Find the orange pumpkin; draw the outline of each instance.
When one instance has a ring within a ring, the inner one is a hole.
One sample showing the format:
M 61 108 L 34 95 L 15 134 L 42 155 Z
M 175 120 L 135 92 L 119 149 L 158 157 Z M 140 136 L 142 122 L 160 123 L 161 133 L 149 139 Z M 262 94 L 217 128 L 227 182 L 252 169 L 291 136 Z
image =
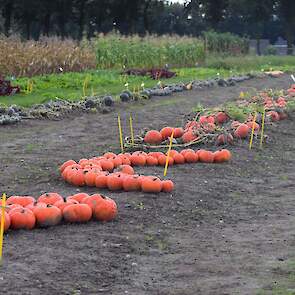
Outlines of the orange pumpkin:
M 144 166 L 146 163 L 146 156 L 141 154 L 135 153 L 133 153 L 130 159 L 131 160 L 131 164 L 134 166 Z
M 159 157 L 158 160 L 158 164 L 161 166 L 165 166 L 166 164 L 167 156 L 163 155 Z M 172 166 L 174 164 L 174 160 L 173 158 L 169 156 L 168 162 L 168 166 Z
M 193 163 L 197 162 L 199 157 L 198 158 L 198 154 L 197 154 L 193 151 L 189 151 L 184 154 L 185 162 L 188 163 Z
M 231 155 L 230 151 L 226 149 L 224 149 L 214 152 L 214 162 L 219 163 L 225 162 L 230 160 L 231 159 Z
M 100 161 L 99 159 L 99 164 L 105 172 L 106 171 L 112 172 L 114 168 L 114 163 L 110 160 L 105 159 L 101 159 Z
M 254 129 L 255 131 L 259 131 L 260 127 L 261 126 L 257 123 L 252 121 L 251 122 L 247 122 L 246 125 L 252 130 L 254 124 Z
M 172 192 L 174 188 L 174 183 L 170 180 L 163 180 L 162 183 L 162 191 L 165 192 Z
M 123 164 L 123 162 L 121 158 L 122 157 L 115 156 L 108 159 L 111 160 L 113 163 L 115 168 Z
M 142 191 L 148 193 L 157 193 L 161 192 L 162 188 L 162 184 L 161 180 L 157 177 L 149 176 L 147 176 L 142 178 L 141 183 Z
M 118 171 L 122 173 L 127 174 L 133 175 L 135 173 L 133 168 L 129 165 L 122 165 L 117 168 L 119 168 Z
M 110 221 L 114 219 L 116 217 L 117 213 L 117 206 L 114 200 L 111 199 L 103 196 L 102 195 L 103 201 L 101 202 L 95 206 L 93 214 L 96 219 L 100 221 Z
M 228 121 L 229 118 L 227 114 L 223 112 L 218 112 L 215 117 L 215 121 L 219 124 L 222 124 Z
M 60 166 L 60 167 L 59 169 L 61 173 L 66 169 L 64 168 L 68 168 L 66 167 L 77 164 L 74 160 L 69 160 L 65 162 Z
M 22 208 L 24 207 L 18 204 L 14 204 L 8 205 L 6 203 L 5 210 L 8 214 L 12 209 L 17 208 Z
M 214 155 L 211 151 L 201 150 L 198 153 L 198 154 L 200 162 L 207 163 L 213 163 L 214 159 Z
M 10 216 L 7 212 L 4 212 L 4 232 L 6 232 L 9 228 L 11 223 Z M 2 210 L 0 210 L 0 223 L 1 225 L 2 215 Z
M 234 140 L 232 135 L 229 133 L 224 133 L 226 134 L 222 134 L 218 135 L 217 139 L 216 140 L 216 144 L 218 145 L 231 144 L 231 145 L 233 144 L 233 140 Z
M 52 205 L 56 202 L 60 200 L 63 200 L 63 197 L 57 193 L 51 192 L 52 193 L 47 193 L 43 194 L 38 198 L 38 202 L 44 203 L 47 204 Z
M 107 159 L 117 156 L 116 155 L 116 154 L 111 152 L 107 152 L 102 156 Z
M 173 157 L 174 161 L 174 164 L 183 164 L 185 163 L 185 159 L 183 155 L 179 153 L 177 155 L 176 153 Z
M 174 138 L 181 138 L 183 136 L 184 132 L 183 128 L 179 127 L 178 128 L 174 128 Z
M 278 112 L 274 111 L 269 111 L 268 113 L 267 111 L 267 115 L 266 113 L 267 117 L 268 117 L 272 120 L 270 121 L 276 122 L 280 120 L 280 116 L 279 116 Z
M 85 184 L 88 186 L 95 186 L 95 182 L 96 178 L 101 172 L 101 171 L 94 169 L 89 171 L 88 171 L 85 173 L 84 174 Z
M 10 227 L 13 229 L 25 229 L 29 230 L 34 228 L 35 227 L 36 219 L 34 214 L 30 209 L 24 208 L 15 208 L 9 212 L 10 220 Z
M 12 196 L 7 199 L 6 204 L 7 205 L 17 204 L 23 207 L 28 206 L 26 205 L 32 204 L 36 201 L 35 200 L 33 197 L 29 196 Z
M 192 131 L 194 130 L 189 130 L 187 131 L 183 134 L 182 139 L 183 143 L 188 143 L 193 141 L 197 139 L 199 137 Z
M 151 166 L 157 166 L 158 164 L 158 159 L 156 157 L 150 156 L 148 155 L 146 158 L 146 165 Z
M 248 136 L 250 129 L 247 124 L 240 124 L 237 128 L 234 133 L 235 137 L 240 138 L 246 138 Z
M 107 172 L 103 172 L 98 175 L 97 176 L 95 180 L 95 186 L 98 188 L 106 188 L 107 186 L 107 180 L 109 173 Z
M 79 202 L 77 200 L 73 199 L 65 199 L 58 201 L 55 203 L 54 202 L 54 206 L 55 206 L 61 210 L 62 213 L 64 209 L 68 206 L 74 204 L 79 204 Z
M 147 156 L 151 156 L 154 157 L 158 159 L 160 156 L 165 155 L 161 152 L 151 152 L 147 154 L 149 155 Z
M 38 207 L 45 207 L 48 205 L 45 203 L 36 201 L 32 204 L 30 204 L 25 207 L 25 208 L 30 209 L 34 214 L 34 210 Z
M 109 190 L 113 191 L 117 191 L 122 189 L 123 182 L 123 178 L 121 174 L 117 174 L 113 173 L 113 174 L 108 175 L 107 180 L 107 186 Z
M 144 142 L 145 142 L 149 144 L 160 144 L 163 140 L 162 136 L 160 132 L 156 130 L 151 130 L 147 132 L 144 138 Z
M 133 176 L 126 177 L 124 178 L 123 183 L 123 187 L 124 191 L 137 191 L 141 189 L 141 182 L 138 175 L 131 175 Z
M 70 183 L 71 183 L 76 186 L 84 186 L 85 184 L 85 178 L 84 171 L 82 169 L 78 169 L 71 173 L 71 176 L 70 174 L 69 179 Z
M 48 204 L 45 208 L 43 207 L 37 207 L 34 211 L 34 212 L 36 219 L 37 224 L 41 227 L 45 227 L 52 226 L 59 224 L 62 218 L 62 214 L 61 210 L 57 207 L 53 205 Z
M 185 149 L 181 151 L 180 150 L 180 154 L 184 156 L 186 156 L 184 155 L 189 152 L 192 153 L 196 152 L 192 149 Z
M 92 210 L 93 212 L 95 207 L 95 206 L 104 199 L 102 197 L 100 194 L 95 194 L 90 196 L 89 196 L 83 199 L 83 204 L 87 204 Z
M 130 160 L 131 154 L 130 157 L 123 155 L 118 155 L 118 157 L 120 157 L 122 161 L 122 164 L 125 165 L 131 165 L 131 161 Z
M 79 193 L 72 195 L 66 198 L 66 200 L 74 200 L 80 203 L 84 200 L 83 199 L 89 196 L 87 193 Z
M 92 216 L 92 209 L 86 204 L 81 204 L 77 203 L 79 204 L 72 204 L 63 209 L 63 216 L 65 220 L 72 223 L 76 222 L 80 223 L 81 222 L 86 222 L 90 220 Z
M 160 132 L 162 136 L 162 139 L 165 140 L 167 139 L 172 135 L 173 129 L 172 127 L 164 127 Z

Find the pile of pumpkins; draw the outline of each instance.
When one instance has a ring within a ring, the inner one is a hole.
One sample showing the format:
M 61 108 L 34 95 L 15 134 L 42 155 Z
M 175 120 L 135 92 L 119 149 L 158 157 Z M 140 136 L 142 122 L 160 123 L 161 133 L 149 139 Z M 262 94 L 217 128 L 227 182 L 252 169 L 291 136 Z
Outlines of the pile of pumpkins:
M 85 193 L 80 193 L 64 198 L 57 193 L 52 192 L 48 193 L 42 194 L 37 200 L 31 196 L 12 196 L 7 199 L 5 209 L 5 217 L 4 230 L 13 229 L 32 229 L 36 227 L 46 227 L 58 225 L 63 220 L 70 223 L 80 223 L 87 222 L 93 219 L 101 221 L 111 221 L 117 216 L 117 206 L 114 200 L 99 194 L 89 195 Z M 0 210 L 0 218 L 2 214 L 2 210 Z
M 63 179 L 69 183 L 76 186 L 94 186 L 98 188 L 106 188 L 112 191 L 141 191 L 149 193 L 171 192 L 174 188 L 174 183 L 170 180 L 162 180 L 157 177 L 140 175 L 136 174 L 132 166 L 157 166 L 155 165 L 165 166 L 167 160 L 169 165 L 201 162 L 204 163 L 221 163 L 231 160 L 231 154 L 229 150 L 224 149 L 214 152 L 201 149 L 196 151 L 192 149 L 186 149 L 179 152 L 171 149 L 168 160 L 167 155 L 161 152 L 154 152 L 146 153 L 142 151 L 137 151 L 132 153 L 125 153 L 117 154 L 109 152 L 101 156 L 88 159 L 81 159 L 78 163 L 73 160 L 67 161 L 60 166 L 60 171 Z
M 223 111 L 218 112 L 207 115 L 200 115 L 197 120 L 188 121 L 184 127 L 165 127 L 160 130 L 150 130 L 146 132 L 143 140 L 147 144 L 154 145 L 158 145 L 166 141 L 172 136 L 179 142 L 186 144 L 199 140 L 204 136 L 211 134 L 217 145 L 233 144 L 234 138 L 241 139 L 247 138 L 251 132 L 253 127 L 256 134 L 260 130 L 260 126 L 257 122 L 253 122 L 254 118 L 251 114 L 247 117 L 246 121 L 242 122 L 231 120 L 229 115 Z M 259 100 L 264 106 L 266 110 L 266 117 L 268 121 L 275 122 L 288 118 L 285 110 L 288 101 L 283 97 L 280 97 L 275 100 L 266 94 L 268 93 L 261 93 L 259 97 L 253 97 L 251 102 L 257 102 L 254 100 Z M 294 87 L 288 90 L 289 94 L 295 93 L 295 84 Z M 225 123 L 227 123 L 226 128 L 222 128 Z

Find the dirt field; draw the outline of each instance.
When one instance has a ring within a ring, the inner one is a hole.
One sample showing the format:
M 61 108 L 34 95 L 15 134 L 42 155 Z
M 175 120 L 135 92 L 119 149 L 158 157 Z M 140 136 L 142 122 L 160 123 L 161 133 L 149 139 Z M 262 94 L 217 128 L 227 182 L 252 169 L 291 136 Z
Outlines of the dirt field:
M 147 195 L 140 193 L 104 193 L 118 201 L 119 215 L 116 221 L 104 224 L 95 222 L 81 225 L 63 225 L 48 229 L 36 229 L 32 231 L 9 232 L 5 237 L 3 266 L 0 271 L 1 294 L 53 295 L 58 294 L 159 294 L 163 295 L 214 294 L 252 294 L 273 284 L 278 275 L 274 270 L 289 258 L 294 256 L 295 174 L 295 121 L 291 118 L 265 131 L 271 138 L 263 151 L 255 149 L 249 152 L 245 143 L 239 143 L 232 149 L 233 159 L 231 163 L 219 165 L 202 164 L 184 165 L 172 168 L 167 172 L 177 185 L 173 194 Z M 19 125 L 0 128 L 1 177 L 0 182 L 1 191 L 11 194 L 29 194 L 37 196 L 46 191 L 56 191 L 66 196 L 75 193 L 77 189 L 62 182 L 57 171 L 58 165 L 66 160 L 93 156 L 108 150 L 118 151 L 116 112 L 104 115 L 89 114 L 60 121 L 28 121 Z M 252 91 L 267 88 L 287 88 L 291 82 L 288 76 L 276 79 L 272 78 L 254 79 L 230 88 L 217 87 L 213 89 L 182 93 L 165 98 L 154 98 L 144 105 L 139 103 L 127 106 L 120 110 L 123 120 L 132 111 L 137 131 L 144 127 L 160 128 L 167 125 L 181 125 L 183 116 L 200 102 L 206 106 L 213 106 L 234 98 L 242 91 Z M 146 168 L 136 171 L 161 175 L 162 168 Z M 98 191 L 94 189 L 84 188 L 89 193 Z

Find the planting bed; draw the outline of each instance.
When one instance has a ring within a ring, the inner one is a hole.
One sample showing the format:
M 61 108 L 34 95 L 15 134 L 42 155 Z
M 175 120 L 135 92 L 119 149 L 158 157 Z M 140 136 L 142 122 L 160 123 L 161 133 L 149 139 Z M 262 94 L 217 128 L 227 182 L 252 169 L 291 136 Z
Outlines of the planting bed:
M 210 165 L 201 163 L 169 167 L 168 176 L 175 182 L 175 190 L 169 194 L 146 194 L 142 192 L 113 192 L 98 190 L 115 200 L 118 206 L 118 217 L 114 221 L 104 224 L 92 221 L 85 224 L 73 225 L 65 224 L 47 229 L 37 229 L 33 231 L 9 232 L 5 237 L 3 266 L 0 271 L 0 284 L 3 293 L 14 294 L 49 294 L 254 294 L 261 288 L 268 288 L 281 274 L 274 271 L 294 254 L 294 194 L 295 168 L 294 153 L 295 139 L 294 132 L 295 125 L 293 117 L 268 127 L 265 131 L 269 139 L 263 151 L 258 150 L 256 141 L 253 150 L 249 151 L 245 142 L 238 141 L 231 148 L 233 159 L 227 163 Z M 25 121 L 22 125 L 1 126 L 1 190 L 11 194 L 38 195 L 46 191 L 56 191 L 65 196 L 70 195 L 80 190 L 90 193 L 99 192 L 96 188 L 76 188 L 61 181 L 57 165 L 69 159 L 89 158 L 110 150 L 119 152 L 116 112 L 106 114 L 86 114 L 72 118 L 65 118 L 62 122 L 52 121 Z M 152 101 L 127 104 L 120 109 L 125 134 L 128 129 L 129 113 L 133 113 L 134 125 L 136 134 L 143 128 L 160 130 L 163 126 L 184 126 L 181 117 L 189 112 L 200 102 L 206 107 L 214 106 L 235 98 L 243 91 L 254 92 L 265 88 L 286 89 L 291 85 L 290 77 L 286 75 L 279 78 L 264 78 L 248 80 L 230 88 L 215 88 L 186 92 Z M 152 174 L 162 177 L 163 167 L 144 167 L 137 170 L 145 174 Z

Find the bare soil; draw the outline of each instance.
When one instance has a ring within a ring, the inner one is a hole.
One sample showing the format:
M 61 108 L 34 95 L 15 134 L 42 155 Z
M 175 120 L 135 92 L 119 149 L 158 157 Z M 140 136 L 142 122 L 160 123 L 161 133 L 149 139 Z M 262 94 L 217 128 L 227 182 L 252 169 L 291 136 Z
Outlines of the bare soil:
M 115 199 L 119 208 L 119 216 L 114 222 L 106 223 L 91 222 L 86 224 L 74 225 L 65 224 L 47 229 L 36 229 L 32 231 L 10 231 L 5 237 L 3 265 L 0 270 L 0 280 L 1 294 L 53 295 L 58 294 L 161 294 L 165 295 L 214 294 L 254 294 L 262 288 L 268 288 L 274 281 L 275 269 L 294 255 L 295 175 L 295 121 L 291 118 L 268 128 L 269 141 L 262 151 L 257 148 L 258 142 L 252 151 L 248 151 L 247 143 L 241 142 L 231 148 L 234 157 L 230 163 L 219 165 L 198 164 L 173 167 L 167 172 L 177 186 L 173 194 L 114 193 L 99 191 Z M 15 126 L 1 127 L 0 132 L 1 173 L 0 188 L 9 194 L 27 194 L 37 196 L 46 191 L 56 191 L 66 196 L 81 190 L 66 184 L 60 179 L 57 169 L 59 164 L 71 158 L 77 160 L 84 157 L 88 158 L 108 150 L 118 151 L 117 112 L 107 114 L 87 114 L 58 121 L 29 121 Z M 182 125 L 182 116 L 199 103 L 209 106 L 217 105 L 237 97 L 241 91 L 253 91 L 268 88 L 280 89 L 289 87 L 291 81 L 287 75 L 280 78 L 253 79 L 229 88 L 218 87 L 206 90 L 187 92 L 164 98 L 154 98 L 149 102 L 126 105 L 117 109 L 126 123 L 123 128 L 128 131 L 127 118 L 132 111 L 137 132 L 144 127 L 160 128 L 167 125 Z M 162 168 L 143 168 L 139 172 L 162 175 Z M 90 194 L 98 191 L 93 188 L 82 188 Z

